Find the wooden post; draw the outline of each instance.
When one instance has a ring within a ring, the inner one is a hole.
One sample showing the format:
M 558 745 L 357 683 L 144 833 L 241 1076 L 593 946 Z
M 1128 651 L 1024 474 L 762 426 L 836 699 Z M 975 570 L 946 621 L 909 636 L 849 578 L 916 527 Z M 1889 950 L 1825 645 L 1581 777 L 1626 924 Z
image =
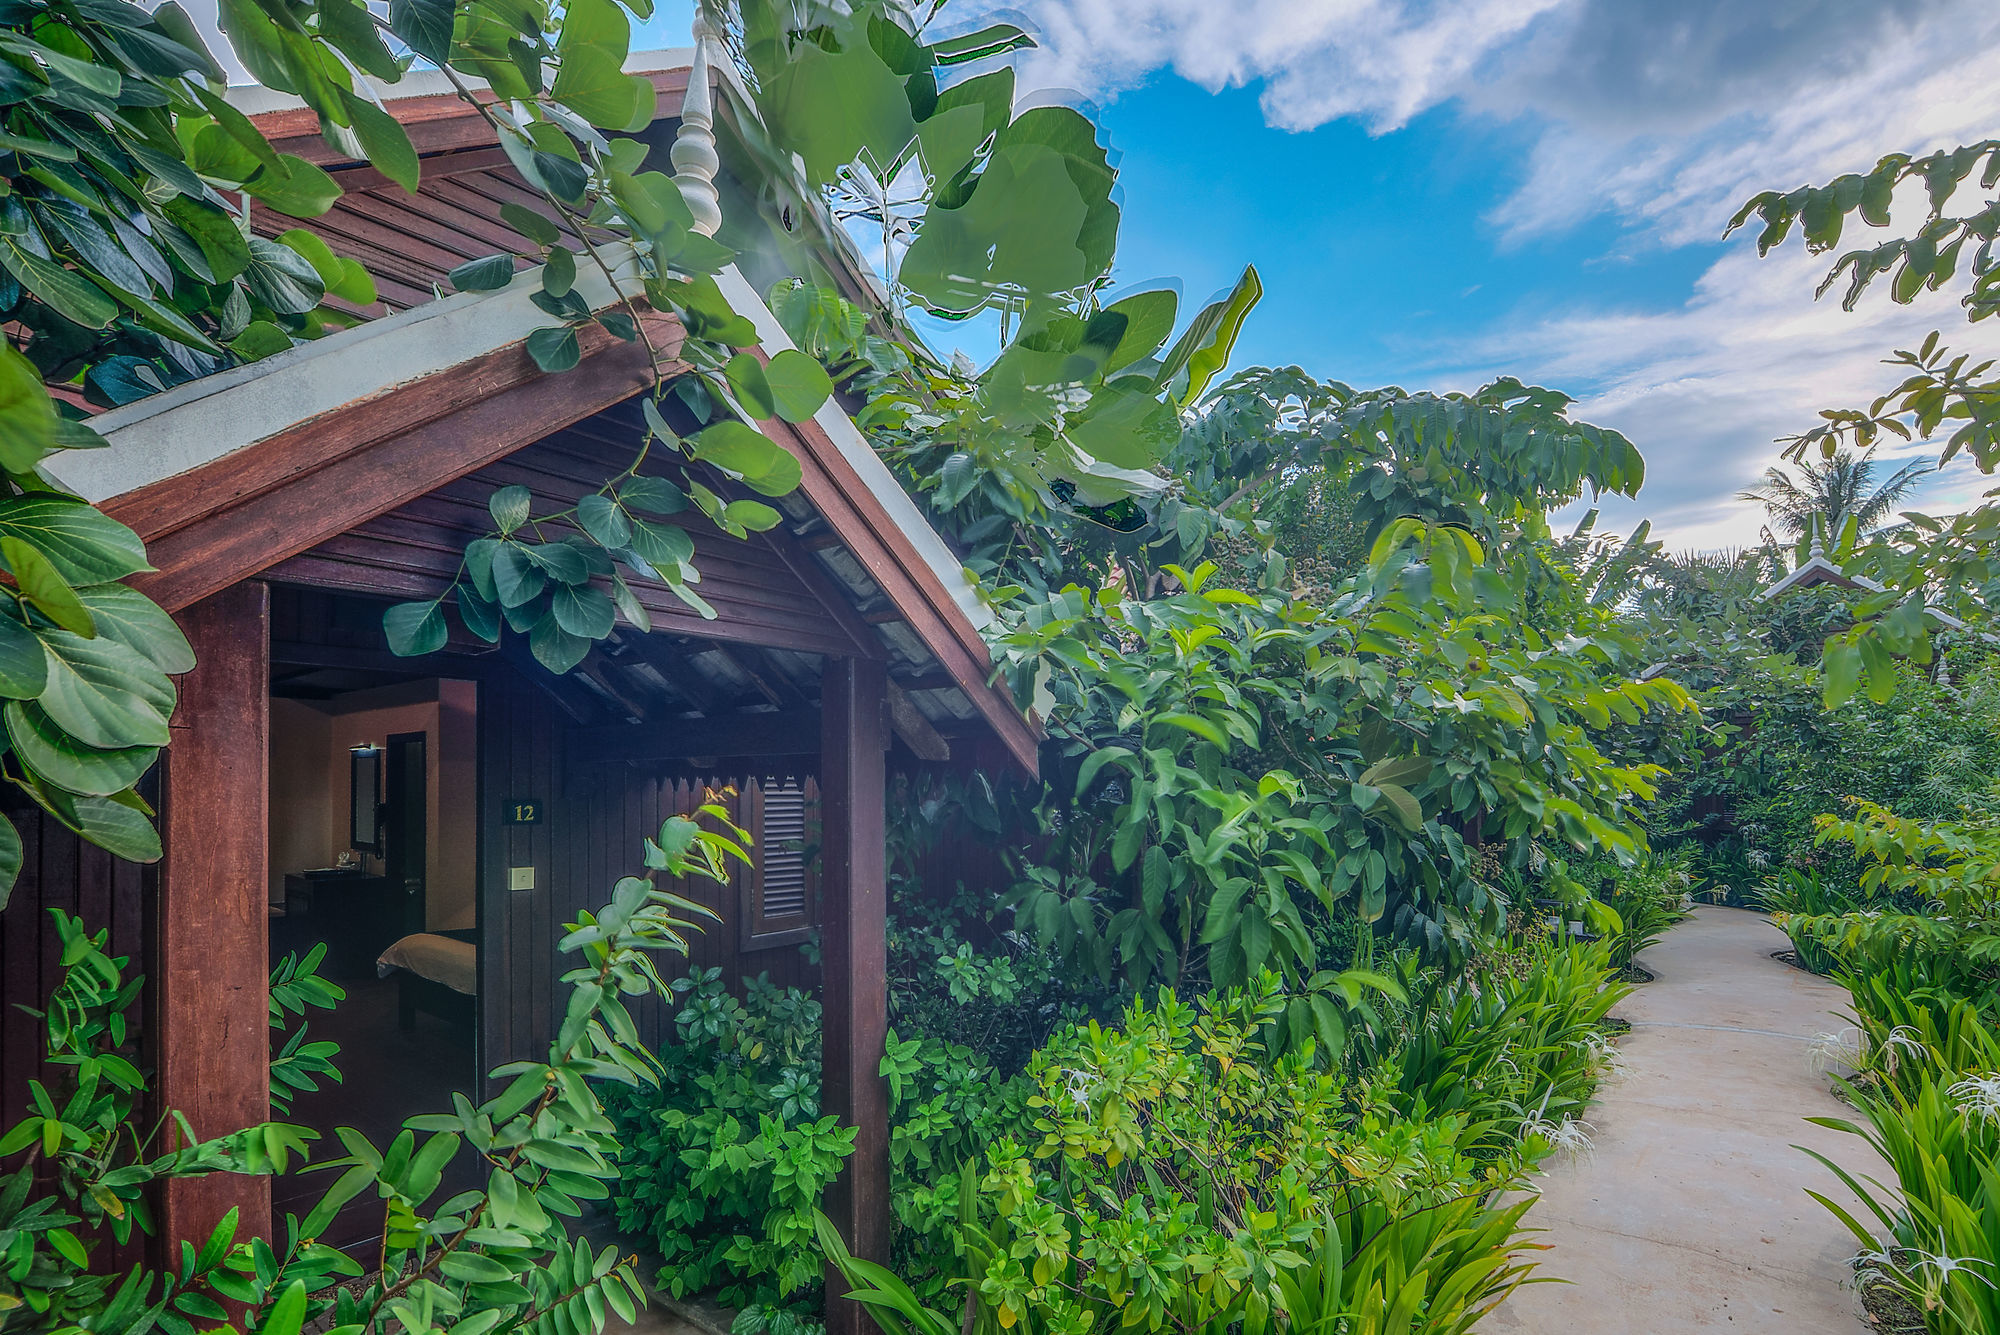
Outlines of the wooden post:
M 858 1130 L 853 1153 L 827 1194 L 826 1209 L 854 1256 L 884 1264 L 888 1262 L 891 1215 L 887 1087 L 879 1072 L 887 1034 L 887 976 L 885 828 L 886 670 L 880 661 L 828 659 L 822 680 L 820 931 L 822 950 L 823 1052 L 822 1108 Z M 827 1335 L 869 1335 L 873 1328 L 860 1305 L 845 1299 L 846 1281 L 828 1268 Z
M 233 585 L 189 607 L 178 619 L 198 658 L 198 667 L 179 679 L 179 698 L 164 766 L 162 813 L 164 846 L 157 933 L 157 1089 L 162 1108 L 184 1113 L 197 1136 L 206 1140 L 267 1119 L 269 1112 L 267 845 L 269 694 L 269 601 L 267 585 L 253 581 Z M 239 1210 L 238 1240 L 271 1235 L 271 1178 L 216 1174 L 168 1182 L 162 1203 L 165 1254 L 175 1256 L 182 1239 L 200 1245 L 230 1208 Z

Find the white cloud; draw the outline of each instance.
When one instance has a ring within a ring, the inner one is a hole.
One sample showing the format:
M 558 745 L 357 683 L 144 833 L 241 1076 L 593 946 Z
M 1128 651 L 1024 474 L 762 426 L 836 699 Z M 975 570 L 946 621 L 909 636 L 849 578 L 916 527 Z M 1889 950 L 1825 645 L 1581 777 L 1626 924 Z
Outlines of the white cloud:
M 1209 88 L 1258 85 L 1267 122 L 1294 131 L 1352 116 L 1380 135 L 1434 106 L 1519 127 L 1528 142 L 1521 183 L 1488 215 L 1498 243 L 1557 235 L 1604 213 L 1624 224 L 1619 253 L 1713 241 L 1736 206 L 1753 194 L 1867 168 L 1888 150 L 1919 151 L 1982 139 L 2000 130 L 2000 5 L 1984 0 L 1450 0 L 1029 0 L 1045 46 L 1023 63 L 1026 85 L 1058 83 L 1104 99 L 1164 68 Z M 1778 459 L 1772 440 L 1811 427 L 1821 407 L 1864 406 L 1896 377 L 1880 358 L 1940 327 L 1955 344 L 2000 356 L 2000 328 L 1968 327 L 1950 299 L 1931 298 L 1905 309 L 1874 293 L 1851 315 L 1811 294 L 1827 263 L 1791 248 L 1759 262 L 1747 240 L 1705 272 L 1683 305 L 1610 311 L 1579 290 L 1565 313 L 1412 350 L 1411 378 L 1461 386 L 1503 371 L 1564 388 L 1584 387 L 1579 412 L 1628 433 L 1648 455 L 1652 476 L 1640 504 L 1607 506 L 1608 523 L 1654 516 L 1656 530 L 1677 544 L 1714 545 L 1754 541 L 1761 515 L 1732 496 Z M 1962 465 L 1925 488 L 1928 504 L 1962 503 L 1982 487 Z
M 1966 325 L 1953 299 L 1940 293 L 1902 308 L 1873 293 L 1852 313 L 1809 299 L 1826 263 L 1795 248 L 1760 261 L 1748 250 L 1726 256 L 1702 276 L 1691 299 L 1675 310 L 1580 313 L 1489 333 L 1463 345 L 1438 349 L 1434 370 L 1442 380 L 1461 386 L 1507 371 L 1555 386 L 1590 384 L 1575 410 L 1583 418 L 1622 431 L 1640 445 L 1648 459 L 1649 479 L 1639 501 L 1606 503 L 1605 524 L 1625 528 L 1644 516 L 1654 519 L 1655 533 L 1676 546 L 1707 547 L 1755 542 L 1763 516 L 1757 506 L 1734 498 L 1779 459 L 1773 441 L 1811 428 L 1823 408 L 1863 407 L 1901 378 L 1881 360 L 1898 348 L 1913 348 L 1934 328 L 1960 349 L 2000 357 L 2000 327 Z M 1961 462 L 1922 487 L 1914 503 L 1949 509 L 1982 491 L 1984 480 Z M 1935 449 L 1921 445 L 1882 451 L 1885 458 L 1935 457 Z
M 1395 129 L 1412 116 L 1457 91 L 1490 53 L 1511 41 L 1541 16 L 1574 0 L 1447 0 L 1415 5 L 1403 0 L 1247 0 L 1218 4 L 1210 0 L 1034 0 L 1025 10 L 1041 46 L 1023 61 L 1026 86 L 1071 88 L 1099 98 L 1133 85 L 1155 69 L 1167 68 L 1211 90 L 1261 81 L 1265 114 L 1276 127 L 1300 131 L 1349 115 L 1362 117 L 1378 132 Z M 946 12 L 956 16 L 1007 7 L 1011 1 L 974 2 Z

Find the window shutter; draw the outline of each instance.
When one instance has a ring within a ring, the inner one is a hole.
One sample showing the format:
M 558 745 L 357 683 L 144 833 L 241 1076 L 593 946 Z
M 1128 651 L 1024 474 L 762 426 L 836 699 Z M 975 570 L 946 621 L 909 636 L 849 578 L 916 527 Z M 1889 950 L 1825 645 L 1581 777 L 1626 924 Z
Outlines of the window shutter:
M 806 938 L 813 923 L 814 889 L 808 855 L 816 841 L 808 822 L 809 807 L 817 808 L 811 780 L 768 777 L 744 785 L 751 810 L 750 832 L 754 838 L 753 865 L 742 878 L 744 889 L 742 948 L 765 949 L 794 944 Z

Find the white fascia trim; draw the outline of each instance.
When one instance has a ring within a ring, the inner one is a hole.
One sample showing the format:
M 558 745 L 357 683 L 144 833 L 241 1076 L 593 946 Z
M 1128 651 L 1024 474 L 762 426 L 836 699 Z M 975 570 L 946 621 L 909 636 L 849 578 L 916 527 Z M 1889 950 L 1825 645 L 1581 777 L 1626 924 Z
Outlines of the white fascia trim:
M 62 451 L 44 462 L 43 470 L 68 489 L 96 504 L 220 459 L 320 415 L 395 387 L 434 375 L 521 340 L 552 320 L 530 300 L 541 288 L 540 268 L 520 272 L 505 289 L 448 296 L 156 394 L 92 418 L 89 424 L 109 440 L 109 449 Z M 610 282 L 592 267 L 579 273 L 575 287 L 595 311 L 618 300 Z M 612 246 L 608 259 L 618 262 L 618 249 Z
M 828 399 L 813 418 L 946 587 L 955 603 L 977 629 L 983 629 L 993 621 L 993 613 L 979 597 L 963 566 L 836 401 Z M 764 350 L 771 354 L 796 347 L 752 285 L 732 265 L 717 275 L 718 285 L 733 309 L 753 322 Z
M 434 68 L 411 71 L 393 84 L 367 76 L 360 77 L 361 90 L 381 103 L 420 97 L 455 93 L 457 89 L 445 73 Z M 284 93 L 256 84 L 230 86 L 225 95 L 229 103 L 249 117 L 275 111 L 303 109 L 308 104 L 295 94 Z M 622 66 L 625 73 L 646 74 L 692 67 L 694 52 L 692 47 L 630 53 Z M 468 89 L 482 90 L 488 87 L 484 81 L 467 75 L 458 76 Z

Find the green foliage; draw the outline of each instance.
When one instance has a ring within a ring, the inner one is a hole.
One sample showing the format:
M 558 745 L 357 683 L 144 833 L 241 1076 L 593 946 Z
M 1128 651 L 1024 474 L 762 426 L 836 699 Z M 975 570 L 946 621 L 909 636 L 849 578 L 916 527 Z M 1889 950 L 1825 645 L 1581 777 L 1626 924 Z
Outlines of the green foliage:
M 662 1054 L 658 1087 L 632 1091 L 613 1104 L 625 1151 L 612 1201 L 622 1227 L 649 1239 L 664 1263 L 659 1283 L 676 1296 L 712 1290 L 731 1306 L 781 1302 L 817 1283 L 820 1267 L 811 1251 L 813 1216 L 823 1191 L 851 1151 L 856 1130 L 820 1113 L 819 1004 L 796 990 L 753 981 L 741 1003 L 729 995 L 715 969 L 677 981 L 676 1042 Z
M 1477 933 L 1501 929 L 1507 905 L 1479 875 L 1463 830 L 1472 823 L 1520 857 L 1544 833 L 1630 859 L 1638 850 L 1629 803 L 1652 796 L 1657 766 L 1620 764 L 1597 746 L 1595 731 L 1690 705 L 1673 682 L 1619 680 L 1632 648 L 1613 634 L 1579 635 L 1557 650 L 1540 632 L 1494 610 L 1507 598 L 1464 530 L 1400 521 L 1378 538 L 1372 562 L 1329 610 L 1274 593 L 1208 587 L 1212 567 L 1168 570 L 1181 591 L 1145 600 L 1072 588 L 1011 618 L 1000 647 L 1021 695 L 1032 690 L 1056 740 L 1045 760 L 1056 843 L 1015 893 L 1021 926 L 1106 976 L 1175 981 L 1197 966 L 1227 985 L 1269 966 L 1304 981 L 1318 966 L 1307 923 L 1341 906 L 1436 954 L 1467 954 Z
M 1806 1151 L 1832 1171 L 1864 1206 L 1861 1218 L 1817 1191 L 1811 1194 L 1847 1225 L 1862 1248 L 1863 1282 L 1882 1283 L 1904 1296 L 1922 1313 L 1926 1330 L 1942 1335 L 1988 1330 L 2000 1321 L 2000 1288 L 1992 1278 L 2000 1262 L 2000 1084 L 1987 1065 L 1970 1071 L 1950 1066 L 1947 1054 L 1913 1040 L 1899 1081 L 1865 1086 L 1842 1082 L 1863 1121 L 1813 1117 L 1814 1123 L 1861 1137 L 1888 1166 L 1896 1187 L 1893 1192 L 1871 1179 L 1863 1181 L 1818 1152 Z M 1994 1057 L 1994 1041 L 1988 1037 L 1980 1056 Z
M 143 978 L 125 974 L 129 960 L 105 953 L 109 931 L 90 932 L 76 917 L 50 910 L 64 974 L 41 1012 L 47 1063 L 64 1074 L 54 1090 L 31 1080 L 32 1109 L 0 1135 L 0 1157 L 26 1152 L 0 1185 L 0 1327 L 15 1333 L 85 1328 L 115 1332 L 136 1331 L 155 1324 L 180 1335 L 219 1315 L 212 1292 L 231 1283 L 222 1267 L 235 1233 L 233 1211 L 207 1247 L 186 1254 L 179 1269 L 161 1277 L 138 1269 L 124 1278 L 93 1268 L 91 1236 L 107 1234 L 118 1244 L 154 1231 L 151 1190 L 163 1181 L 226 1172 L 264 1174 L 285 1171 L 295 1154 L 302 1157 L 316 1133 L 288 1124 L 266 1123 L 200 1142 L 176 1110 L 147 1125 L 148 1078 L 136 1064 L 136 1042 L 126 1015 L 139 998 Z M 288 957 L 273 974 L 272 1027 L 281 1028 L 286 1015 L 339 1000 L 340 989 L 316 976 L 317 951 L 302 962 Z M 311 1075 L 329 1072 L 333 1044 L 302 1045 L 303 1025 L 284 1043 L 282 1062 L 273 1061 L 273 1103 L 281 1109 L 289 1088 L 312 1088 Z M 329 1249 L 307 1247 L 297 1257 L 300 1274 L 335 1264 Z
M 139 1267 L 122 1279 L 93 1271 L 90 1249 L 72 1226 L 104 1227 L 120 1242 L 150 1224 L 141 1190 L 149 1181 L 215 1172 L 282 1172 L 314 1133 L 267 1123 L 197 1145 L 183 1118 L 169 1114 L 189 1144 L 164 1154 L 150 1154 L 155 1137 L 136 1122 L 146 1082 L 125 1055 L 124 1014 L 140 988 L 72 918 L 55 915 L 67 972 L 45 1015 L 51 1061 L 75 1068 L 75 1087 L 63 1103 L 35 1084 L 35 1112 L 0 1138 L 0 1155 L 27 1149 L 28 1160 L 0 1183 L 0 1326 L 25 1332 L 88 1329 L 135 1335 L 157 1325 L 173 1335 L 233 1326 L 224 1302 L 240 1305 L 242 1328 L 264 1335 L 296 1335 L 310 1322 L 350 1335 L 439 1328 L 474 1335 L 502 1328 L 544 1335 L 599 1335 L 613 1313 L 629 1322 L 645 1296 L 630 1259 L 571 1238 L 566 1220 L 606 1194 L 620 1146 L 594 1089 L 656 1080 L 659 1064 L 641 1044 L 624 998 L 666 992 L 650 953 L 687 951 L 685 933 L 703 907 L 655 887 L 654 876 L 724 879 L 745 838 L 710 804 L 691 817 L 672 816 L 645 845 L 645 874 L 621 878 L 608 905 L 569 924 L 560 948 L 578 963 L 564 974 L 568 1007 L 546 1062 L 517 1062 L 492 1072 L 498 1095 L 478 1105 L 456 1095 L 452 1111 L 415 1116 L 386 1148 L 341 1127 L 343 1155 L 315 1166 L 340 1171 L 305 1218 L 290 1218 L 281 1245 L 255 1237 L 238 1243 L 233 1210 L 199 1249 L 190 1244 L 164 1276 Z M 381 1267 L 360 1284 L 360 1264 L 315 1240 L 343 1206 L 367 1192 L 382 1201 Z M 313 976 L 309 962 L 283 964 L 273 982 L 273 1017 L 337 1000 L 337 990 Z M 491 1169 L 485 1186 L 437 1200 L 444 1171 L 464 1148 Z M 37 1192 L 38 1159 L 53 1169 L 54 1189 Z
M 1636 954 L 1656 942 L 1690 910 L 1692 884 L 1691 851 L 1684 846 L 1669 853 L 1653 855 L 1628 868 L 1614 865 L 1605 871 L 1600 901 L 1613 917 L 1609 934 L 1610 962 L 1616 971 L 1631 968 Z
M 741 1002 L 730 995 L 715 969 L 676 983 L 678 1043 L 664 1052 L 658 1089 L 632 1090 L 613 1105 L 626 1151 L 613 1202 L 622 1226 L 651 1240 L 664 1262 L 659 1284 L 677 1295 L 707 1292 L 770 1320 L 811 1307 L 821 1274 L 811 1240 L 821 1191 L 840 1169 L 855 1134 L 822 1114 L 820 1005 L 799 991 L 747 979 Z M 936 1287 L 936 1258 L 949 1250 L 949 1228 L 958 1210 L 960 1168 L 1018 1122 L 1027 1091 L 1015 1076 L 1035 1045 L 1080 1000 L 1042 953 L 1014 948 L 978 949 L 960 931 L 974 920 L 912 894 L 898 897 L 891 935 L 891 1035 L 880 1066 L 889 1087 L 893 1249 L 898 1264 L 929 1292 Z
M 963 1315 L 942 1315 L 892 1271 L 850 1257 L 823 1220 L 820 1243 L 886 1331 L 939 1335 L 964 1331 L 1271 1330 L 1464 1331 L 1527 1276 L 1521 1202 L 1494 1203 L 1550 1145 L 1561 1107 L 1581 1107 L 1598 1062 L 1598 1046 L 1584 1039 L 1614 997 L 1602 952 L 1552 952 L 1507 1001 L 1502 1023 L 1490 1025 L 1491 1073 L 1512 1097 L 1445 1112 L 1414 1091 L 1444 1080 L 1419 1037 L 1433 1021 L 1414 1016 L 1408 1039 L 1384 1035 L 1378 1060 L 1355 1078 L 1324 1069 L 1308 1046 L 1280 1056 L 1269 1041 L 1284 1026 L 1285 990 L 1269 971 L 1243 990 L 1183 1004 L 1170 992 L 1132 1005 L 1116 1029 L 1090 1023 L 1060 1032 L 1030 1063 L 1029 1121 L 990 1149 L 975 1195 L 961 1196 L 955 1232 Z
M 1956 281 L 1969 244 L 1968 287 L 1960 302 L 1973 323 L 2000 311 L 2000 267 L 1991 262 L 2000 219 L 2000 140 L 1988 140 L 1919 157 L 1892 152 L 1871 170 L 1785 193 L 1766 192 L 1745 203 L 1728 227 L 1732 231 L 1755 214 L 1763 221 L 1758 253 L 1780 246 L 1797 226 L 1813 254 L 1837 246 L 1850 215 L 1877 229 L 1890 226 L 1889 203 L 1899 184 L 1921 181 L 1928 200 L 1928 216 L 1915 234 L 1844 252 L 1818 288 L 1821 296 L 1845 275 L 1844 308 L 1851 310 L 1876 279 L 1888 274 L 1891 300 L 1908 304 L 1919 292 L 1945 290 Z M 1988 501 L 1947 519 L 1916 515 L 1843 555 L 1843 562 L 1884 586 L 1857 601 L 1855 625 L 1830 639 L 1826 648 L 1825 702 L 1834 707 L 1850 699 L 1862 684 L 1878 703 L 1893 693 L 1895 659 L 1930 662 L 1932 635 L 1944 626 L 1934 613 L 1940 607 L 1967 621 L 1988 616 L 1996 539 L 2000 539 L 2000 507 Z M 1908 442 L 1945 436 L 1940 467 L 1964 453 L 1985 474 L 2000 464 L 2000 383 L 1993 359 L 1951 351 L 1934 330 L 1917 349 L 1898 350 L 1887 361 L 1907 374 L 1865 409 L 1825 409 L 1819 425 L 1784 442 L 1788 456 L 1798 460 L 1815 445 L 1824 459 L 1833 459 L 1844 444 L 1863 454 L 1889 435 Z M 1967 186 L 1988 196 L 1965 213 L 1948 211 Z

